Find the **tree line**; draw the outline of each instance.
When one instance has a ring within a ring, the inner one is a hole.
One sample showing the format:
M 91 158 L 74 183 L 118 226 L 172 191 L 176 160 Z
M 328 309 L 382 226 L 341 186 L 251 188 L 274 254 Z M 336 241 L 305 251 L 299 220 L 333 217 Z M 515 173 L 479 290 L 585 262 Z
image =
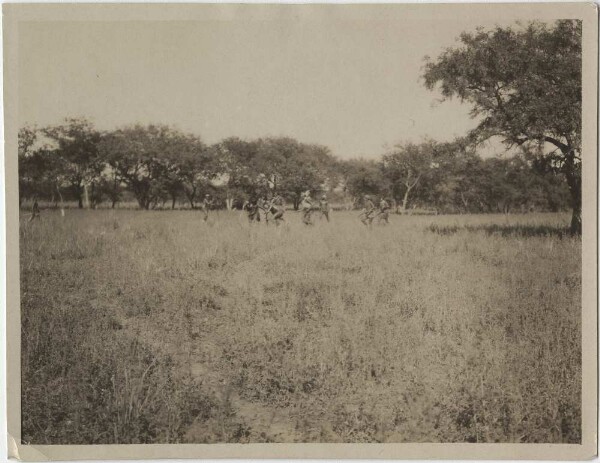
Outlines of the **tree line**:
M 461 34 L 459 45 L 447 49 L 435 59 L 427 58 L 422 77 L 426 88 L 441 93 L 443 99 L 457 98 L 469 106 L 478 126 L 463 137 L 448 143 L 427 139 L 417 143 L 400 143 L 374 160 L 335 158 L 327 147 L 284 137 L 247 140 L 232 137 L 211 145 L 205 144 L 200 137 L 163 125 L 134 125 L 100 132 L 85 118 L 66 119 L 62 124 L 39 128 L 27 126 L 19 130 L 19 172 L 20 200 L 42 198 L 51 201 L 75 200 L 81 208 L 87 202 L 93 208 L 106 201 L 112 206 L 128 198 L 134 199 L 141 209 L 172 206 L 185 203 L 193 209 L 204 194 L 210 193 L 222 207 L 235 208 L 250 196 L 281 194 L 297 209 L 302 191 L 328 192 L 331 202 L 357 208 L 363 194 L 385 196 L 402 211 L 413 207 L 437 209 L 441 212 L 498 212 L 573 209 L 572 232 L 581 231 L 581 21 L 560 19 L 551 25 L 534 22 L 516 27 L 502 27 Z M 477 154 L 479 145 L 492 137 L 499 137 L 516 154 L 484 159 Z
M 240 206 L 250 196 L 269 196 L 278 192 L 297 210 L 303 190 L 327 193 L 333 202 L 348 208 L 359 208 L 364 194 L 386 197 L 401 211 L 416 207 L 454 213 L 466 212 L 557 211 L 569 208 L 568 186 L 559 174 L 536 169 L 533 156 L 524 154 L 483 159 L 464 142 L 440 143 L 431 140 L 397 145 L 377 160 L 344 160 L 334 157 L 325 146 L 301 143 L 291 138 L 264 138 L 248 141 L 231 137 L 213 145 L 206 145 L 196 136 L 162 125 L 132 126 L 101 133 L 86 119 L 68 119 L 61 125 L 37 129 L 26 127 L 19 132 L 19 172 L 20 200 L 42 199 L 56 203 L 72 199 L 81 209 L 86 201 L 92 209 L 105 202 L 112 207 L 129 196 L 143 209 L 181 205 L 194 208 L 206 193 L 215 198 L 215 205 L 230 209 Z

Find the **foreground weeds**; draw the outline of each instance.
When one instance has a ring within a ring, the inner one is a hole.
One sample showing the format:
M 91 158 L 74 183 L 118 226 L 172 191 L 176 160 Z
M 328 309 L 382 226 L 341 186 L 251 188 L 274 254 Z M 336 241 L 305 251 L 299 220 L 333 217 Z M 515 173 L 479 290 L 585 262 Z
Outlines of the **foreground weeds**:
M 21 224 L 23 440 L 40 443 L 243 442 L 581 442 L 581 241 L 563 232 L 569 217 L 559 215 L 418 217 L 392 217 L 390 226 L 365 229 L 353 214 L 337 213 L 331 222 L 305 228 L 291 211 L 286 227 L 251 227 L 237 214 L 215 213 L 206 224 L 195 212 L 72 211 L 64 218 L 47 212 L 39 222 Z

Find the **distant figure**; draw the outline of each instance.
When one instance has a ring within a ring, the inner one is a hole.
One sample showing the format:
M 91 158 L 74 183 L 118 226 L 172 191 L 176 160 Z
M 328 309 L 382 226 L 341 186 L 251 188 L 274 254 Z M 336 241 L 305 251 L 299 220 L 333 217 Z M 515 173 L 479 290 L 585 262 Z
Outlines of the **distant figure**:
M 326 195 L 322 195 L 322 196 L 319 202 L 319 207 L 321 214 L 320 218 L 322 219 L 324 216 L 327 220 L 328 223 L 329 221 L 329 206 Z
M 373 219 L 373 215 L 375 211 L 375 206 L 369 195 L 365 195 L 364 198 L 363 208 L 360 212 L 359 217 L 362 223 L 367 226 L 371 226 Z
M 33 203 L 31 216 L 29 220 L 30 222 L 37 218 L 39 219 L 40 217 L 40 211 L 38 203 L 36 198 Z
M 276 194 L 271 200 L 269 206 L 269 211 L 272 215 L 276 225 L 277 226 L 284 221 L 283 217 L 285 210 L 285 204 L 283 199 L 280 195 Z
M 257 203 L 259 210 L 263 211 L 266 224 L 268 225 L 269 220 L 269 216 L 270 204 L 267 197 L 263 196 L 263 197 L 259 198 Z
M 260 210 L 256 200 L 254 198 L 250 198 L 249 200 L 245 202 L 242 208 L 244 210 L 247 212 L 247 216 L 249 223 L 253 223 L 255 221 L 260 223 Z
M 311 217 L 312 207 L 313 209 L 312 199 L 310 196 L 310 190 L 304 192 L 302 196 L 301 208 L 302 214 L 302 222 L 307 225 L 312 225 Z
M 208 219 L 209 214 L 209 210 L 213 203 L 213 202 L 209 194 L 205 194 L 202 204 L 203 212 L 203 220 L 205 223 Z
M 389 203 L 382 197 L 380 202 L 379 205 L 379 211 L 377 217 L 377 223 L 379 224 L 383 221 L 384 224 L 389 224 L 389 211 L 391 207 Z

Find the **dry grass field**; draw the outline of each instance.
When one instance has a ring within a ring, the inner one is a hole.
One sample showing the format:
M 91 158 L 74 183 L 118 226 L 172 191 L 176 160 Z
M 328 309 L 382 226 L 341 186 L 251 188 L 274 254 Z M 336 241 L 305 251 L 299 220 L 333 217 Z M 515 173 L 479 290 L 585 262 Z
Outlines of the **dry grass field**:
M 72 210 L 62 219 L 59 213 L 43 210 L 41 220 L 21 222 L 22 384 L 23 440 L 30 443 L 307 442 L 580 442 L 581 423 L 581 238 L 567 235 L 568 215 L 551 214 L 412 217 L 390 216 L 390 226 L 365 229 L 352 212 L 335 213 L 330 224 L 317 220 L 313 227 L 302 226 L 298 213 L 288 212 L 286 226 L 250 226 L 239 213 L 215 212 L 205 224 L 199 211 L 82 211 Z

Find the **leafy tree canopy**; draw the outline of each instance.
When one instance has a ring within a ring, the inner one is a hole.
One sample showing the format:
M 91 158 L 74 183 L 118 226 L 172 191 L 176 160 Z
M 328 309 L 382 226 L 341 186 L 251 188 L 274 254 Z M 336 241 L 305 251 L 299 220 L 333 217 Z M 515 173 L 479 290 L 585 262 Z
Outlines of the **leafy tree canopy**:
M 581 65 L 581 22 L 577 20 L 560 20 L 551 26 L 535 21 L 521 28 L 497 27 L 490 31 L 479 29 L 473 33 L 463 33 L 460 37 L 460 46 L 445 50 L 435 61 L 427 58 L 423 78 L 428 89 L 438 88 L 445 99 L 455 97 L 472 105 L 471 115 L 480 121 L 470 135 L 472 140 L 478 142 L 499 135 L 507 145 L 527 146 L 536 145 L 540 148 L 538 154 L 546 160 L 546 165 L 565 174 L 571 192 L 573 212 L 571 228 L 573 232 L 581 232 Z

